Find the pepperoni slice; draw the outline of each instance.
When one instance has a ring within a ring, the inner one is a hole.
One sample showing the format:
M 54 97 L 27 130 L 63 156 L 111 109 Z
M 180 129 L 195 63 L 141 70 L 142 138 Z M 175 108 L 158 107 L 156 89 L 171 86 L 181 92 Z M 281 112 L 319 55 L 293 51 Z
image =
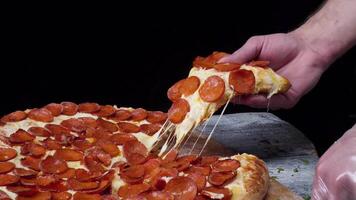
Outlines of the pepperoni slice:
M 10 162 L 0 162 L 0 174 L 3 174 L 11 171 L 15 168 L 15 164 L 14 164 Z
M 78 180 L 72 178 L 68 180 L 68 185 L 69 183 L 70 188 L 76 191 L 80 191 L 94 189 L 99 187 L 99 182 L 95 181 L 91 182 L 84 182 L 76 181 Z
M 60 149 L 62 148 L 62 144 L 61 146 L 60 142 L 54 140 L 49 138 L 48 138 L 44 140 L 43 143 L 43 145 L 47 148 L 45 149 L 51 150 L 55 150 Z
M 4 186 L 16 183 L 19 181 L 19 177 L 14 175 L 2 174 L 0 174 L 0 186 Z
M 76 170 L 71 168 L 69 168 L 69 169 L 62 173 L 58 174 L 57 175 L 58 178 L 62 179 L 67 178 L 65 179 L 73 178 L 75 175 Z
M 222 52 L 218 52 L 216 51 L 212 53 L 212 54 L 205 58 L 203 57 L 199 57 L 199 56 L 194 60 L 193 65 L 194 67 L 198 67 L 202 68 L 207 69 L 213 68 L 216 63 L 222 58 L 228 55 L 230 55 L 229 54 Z
M 51 103 L 47 105 L 43 108 L 45 108 L 50 111 L 53 116 L 58 116 L 62 113 L 63 109 L 63 106 L 60 104 L 55 103 Z
M 36 194 L 38 192 L 35 187 L 23 186 L 19 186 L 21 185 L 15 186 L 16 185 L 12 186 L 7 186 L 6 189 L 21 196 L 32 196 Z
M 225 83 L 223 79 L 218 76 L 214 75 L 215 76 L 210 76 L 210 77 L 206 79 L 204 83 L 199 90 L 199 94 L 202 99 L 207 102 L 214 102 L 219 100 L 223 95 L 225 91 Z
M 177 162 L 187 162 L 192 163 L 198 158 L 197 155 L 188 155 L 180 157 L 177 159 Z
M 173 102 L 181 97 L 182 93 L 181 94 L 181 89 L 180 89 L 185 81 L 185 79 L 183 79 L 179 81 L 169 88 L 167 92 L 167 97 Z
M 145 172 L 145 174 L 147 174 L 154 170 L 154 169 L 159 168 L 160 165 L 162 161 L 160 161 L 162 160 L 157 158 L 155 159 L 150 159 L 146 162 L 143 165 Z
M 66 146 L 70 146 L 70 145 L 74 139 L 75 137 L 75 136 L 70 134 L 66 135 L 66 134 L 61 135 L 57 134 L 56 136 L 55 134 L 55 140 L 59 142 L 62 145 Z
M 12 159 L 16 157 L 17 155 L 17 154 L 16 150 L 9 148 L 0 148 L 0 161 L 7 161 Z
M 131 120 L 136 121 L 140 121 L 146 119 L 146 118 L 148 114 L 146 110 L 142 108 L 138 108 L 136 109 L 131 112 L 132 116 L 131 115 Z
M 190 163 L 187 161 L 176 161 L 172 162 L 163 164 L 164 167 L 169 168 L 175 168 L 179 171 L 183 171 L 187 169 L 188 167 L 189 169 Z
M 52 113 L 50 111 L 45 108 L 41 108 L 39 109 L 33 109 L 29 112 L 28 117 L 33 120 L 37 121 L 46 122 L 52 122 L 54 118 L 53 117 Z
M 26 167 L 27 167 L 36 171 L 40 171 L 40 166 L 39 168 L 40 162 L 42 160 L 33 157 L 31 156 L 27 156 L 21 159 L 21 164 Z
M 114 143 L 109 140 L 99 140 L 96 144 L 103 150 L 107 153 L 112 157 L 114 157 L 120 155 L 120 151 L 118 147 Z
M 239 69 L 241 65 L 242 64 L 232 63 L 217 63 L 219 64 L 215 64 L 214 67 L 217 71 L 227 72 Z
M 69 192 L 53 192 L 51 193 L 52 195 L 52 200 L 69 200 L 73 197 L 72 196 Z
M 88 137 L 92 137 L 96 139 L 94 140 L 105 139 L 105 140 L 109 139 L 112 134 L 112 132 L 106 130 L 101 128 L 95 130 L 91 129 L 87 129 L 85 136 L 88 138 Z
M 17 143 L 22 143 L 31 141 L 35 139 L 35 137 L 22 129 L 20 129 L 18 130 L 14 133 L 10 135 L 10 139 L 9 137 L 10 142 Z
M 193 62 L 193 66 L 196 67 L 206 69 L 214 68 L 213 67 L 215 63 L 216 62 L 211 62 L 211 61 L 206 59 L 206 58 L 199 56 L 195 58 Z
M 145 174 L 145 170 L 143 166 L 141 165 L 135 165 L 128 167 L 120 171 L 120 174 L 124 175 L 130 178 L 139 178 L 144 176 Z
M 252 66 L 264 68 L 268 67 L 270 65 L 270 61 L 264 61 L 261 60 L 257 61 L 252 61 L 247 64 L 247 65 Z
M 97 172 L 95 171 L 102 172 L 102 174 L 105 170 L 105 168 L 97 161 L 96 161 L 95 157 L 97 156 L 89 155 L 84 158 L 84 160 L 85 166 L 92 172 Z M 110 159 L 109 161 L 111 161 Z
M 236 160 L 232 159 L 225 159 L 227 160 L 222 160 L 215 162 L 212 166 L 213 172 L 225 172 L 236 171 L 240 166 L 240 162 Z
M 125 199 L 130 197 L 134 197 L 140 194 L 149 190 L 151 186 L 145 183 L 141 183 L 143 184 L 126 185 L 122 186 L 119 188 L 118 193 L 119 197 L 123 198 Z
M 184 80 L 180 88 L 179 89 L 180 93 L 186 97 L 191 95 L 192 94 L 199 88 L 200 84 L 200 79 L 198 77 L 194 76 L 191 76 Z
M 85 125 L 83 121 L 79 119 L 71 118 L 72 119 L 68 119 L 61 122 L 61 125 L 65 127 L 74 132 L 80 133 L 86 130 L 87 127 Z
M 96 103 L 82 103 L 78 105 L 78 111 L 81 112 L 88 113 L 92 113 L 100 110 L 100 105 Z
M 175 200 L 194 200 L 195 197 L 197 193 L 197 187 L 194 181 L 191 179 L 187 177 L 175 177 L 168 182 L 164 190 L 164 191 L 168 192 L 173 195 Z
M 234 172 L 214 172 L 210 174 L 208 179 L 209 183 L 216 186 L 220 186 L 227 183 L 233 179 L 236 175 L 236 171 L 232 171 Z
M 73 200 L 102 200 L 101 196 L 98 194 L 89 194 L 77 192 L 77 194 L 76 192 L 73 196 Z
M 83 138 L 76 138 L 72 143 L 72 145 L 82 151 L 84 151 L 89 148 L 92 147 L 92 143 L 90 143 L 87 139 Z
M 151 123 L 163 123 L 165 122 L 167 118 L 167 114 L 163 112 L 159 111 L 152 111 L 154 112 L 149 112 L 146 120 Z
M 114 132 L 118 131 L 118 129 L 117 125 L 109 121 L 103 120 L 102 118 L 98 118 L 97 121 L 98 127 L 108 131 L 110 132 Z
M 201 158 L 201 159 L 199 163 L 200 166 L 209 166 L 218 160 L 220 158 L 217 156 L 204 156 L 202 157 Z
M 136 133 L 140 131 L 140 127 L 134 124 L 127 122 L 119 122 L 118 125 L 120 129 L 121 130 L 126 133 Z
M 136 140 L 132 140 L 126 142 L 123 147 L 124 155 L 129 163 L 134 165 L 136 164 L 140 164 L 146 161 L 146 159 L 148 155 L 148 151 L 146 147 L 140 142 Z
M 212 199 L 221 199 L 226 200 L 231 199 L 232 195 L 232 193 L 229 189 L 225 188 L 219 188 L 212 186 L 211 187 L 207 187 L 200 193 L 203 195 Z M 217 198 L 221 196 L 222 195 L 224 196 L 220 198 Z
M 58 180 L 58 181 L 50 183 L 50 184 L 43 186 L 36 185 L 43 191 L 60 192 L 68 191 L 69 187 L 66 181 L 60 180 Z
M 49 192 L 35 192 L 35 194 L 30 196 L 19 196 L 15 199 L 18 200 L 51 200 L 51 193 Z
M 20 179 L 20 183 L 25 186 L 36 186 L 36 178 L 30 177 L 21 177 Z
M 78 111 L 78 105 L 72 102 L 63 102 L 60 104 L 64 107 L 63 108 L 62 114 L 71 116 L 76 114 Z
M 10 198 L 4 191 L 0 190 L 0 199 L 3 200 L 12 200 Z
M 177 124 L 183 121 L 186 115 L 190 110 L 190 106 L 188 102 L 184 99 L 179 99 L 174 102 L 173 103 L 171 107 L 168 112 L 168 119 L 173 123 Z
M 52 135 L 70 135 L 70 130 L 64 127 L 64 126 L 53 124 L 46 124 L 45 127 L 47 129 L 51 132 Z
M 111 140 L 114 144 L 118 145 L 122 145 L 129 141 L 136 140 L 137 140 L 132 134 L 120 133 L 116 134 L 113 134 L 110 138 L 110 142 Z
M 140 125 L 140 131 L 150 136 L 152 136 L 161 129 L 161 125 L 159 124 L 144 124 Z
M 120 109 L 116 111 L 114 115 L 115 116 L 113 116 L 110 118 L 118 122 L 121 121 L 127 120 L 131 118 L 132 114 L 129 110 Z
M 207 57 L 207 59 L 211 62 L 215 64 L 222 58 L 229 55 L 230 54 L 228 54 L 224 52 L 222 52 L 214 51 L 212 54 Z
M 206 166 L 207 167 L 201 166 L 203 167 L 197 166 L 192 166 L 185 172 L 188 173 L 199 173 L 205 176 L 209 176 L 209 175 L 211 171 L 210 167 Z
M 28 143 L 24 145 L 23 145 L 21 149 L 21 153 L 25 155 L 28 154 L 35 157 L 39 157 L 43 156 L 46 152 L 46 149 L 42 146 L 38 144 L 32 143 Z
M 104 105 L 106 106 L 101 106 L 99 111 L 98 111 L 94 113 L 92 113 L 100 117 L 108 117 L 112 115 L 116 112 L 116 110 L 113 106 L 109 105 Z
M 5 123 L 10 122 L 16 122 L 26 119 L 27 115 L 27 113 L 23 111 L 16 111 L 14 112 L 13 112 L 1 118 L 1 122 Z
M 55 182 L 49 184 L 49 185 L 44 186 L 40 186 L 36 185 L 43 191 L 60 192 L 68 191 L 69 187 L 66 181 L 60 180 Z
M 63 172 L 67 170 L 68 168 L 67 163 L 64 161 L 53 156 L 47 156 L 47 158 L 41 161 L 40 166 L 41 170 L 46 173 L 53 174 L 58 174 Z
M 111 184 L 111 181 L 109 180 L 101 180 L 99 184 L 98 188 L 84 191 L 84 192 L 92 194 L 95 193 L 100 193 L 107 189 Z
M 54 155 L 57 159 L 59 159 L 67 161 L 78 161 L 83 160 L 83 153 L 80 152 L 72 149 L 67 148 L 65 149 L 60 149 L 56 150 L 56 151 Z
M 163 163 L 167 163 L 172 162 L 177 158 L 178 154 L 179 153 L 177 149 L 173 149 L 171 150 L 164 156 Z
M 46 137 L 48 137 L 52 134 L 49 131 L 44 128 L 40 127 L 30 127 L 28 130 L 28 132 L 35 136 Z
M 102 173 L 97 171 L 91 172 L 87 171 L 83 169 L 76 169 L 75 172 L 75 176 L 76 180 L 83 182 L 92 180 L 101 176 L 102 174 Z
M 21 168 L 15 168 L 13 172 L 16 176 L 25 177 L 31 176 L 35 176 L 39 173 L 38 172 L 31 170 L 29 170 Z
M 142 182 L 144 178 L 144 168 L 141 166 L 133 165 L 135 166 L 132 166 L 125 168 L 120 171 L 120 175 L 121 179 L 125 181 L 126 183 L 131 184 L 135 184 L 142 183 Z
M 101 197 L 102 199 L 100 200 L 117 200 L 117 196 L 116 198 L 115 196 L 111 194 L 109 195 L 102 195 Z
M 36 179 L 36 184 L 39 186 L 46 186 L 57 181 L 55 177 L 52 175 L 45 175 L 43 176 L 38 176 Z
M 205 187 L 206 183 L 206 177 L 200 173 L 196 172 L 197 173 L 187 173 L 188 177 L 192 179 L 196 184 L 198 191 L 198 192 L 203 191 L 201 190 Z
M 81 120 L 84 124 L 84 125 L 90 128 L 96 128 L 98 125 L 96 119 L 89 117 L 81 117 L 77 119 Z
M 167 192 L 163 191 L 152 191 L 148 193 L 149 194 L 144 195 L 147 200 L 174 200 L 174 196 L 171 194 Z
M 234 90 L 236 92 L 239 94 L 252 94 L 254 93 L 255 85 L 255 78 L 253 72 L 248 70 L 247 70 L 242 69 L 231 72 L 230 71 L 229 79 L 229 83 L 230 85 Z

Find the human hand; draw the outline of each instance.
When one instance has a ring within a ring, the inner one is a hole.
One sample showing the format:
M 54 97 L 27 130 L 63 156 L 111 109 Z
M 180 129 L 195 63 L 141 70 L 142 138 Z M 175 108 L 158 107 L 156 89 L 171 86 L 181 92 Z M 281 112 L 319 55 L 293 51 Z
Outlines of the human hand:
M 313 200 L 322 200 L 326 199 L 333 200 L 343 200 L 356 199 L 356 161 L 355 157 L 356 153 L 356 123 L 353 128 L 346 132 L 338 141 L 334 143 L 320 159 L 317 166 L 313 184 L 313 191 L 312 196 Z
M 279 74 L 290 80 L 292 86 L 286 93 L 273 96 L 270 100 L 269 107 L 272 109 L 287 108 L 291 108 L 298 102 L 300 98 L 312 89 L 316 84 L 327 67 L 330 63 L 330 59 L 320 54 L 315 50 L 301 37 L 297 31 L 286 34 L 276 34 L 252 37 L 239 49 L 229 56 L 223 58 L 218 62 L 246 63 L 252 60 L 266 60 L 270 61 L 270 67 L 276 71 Z M 267 108 L 268 100 L 264 95 L 251 95 L 249 96 L 241 96 L 238 101 L 236 97 L 233 102 L 259 108 Z

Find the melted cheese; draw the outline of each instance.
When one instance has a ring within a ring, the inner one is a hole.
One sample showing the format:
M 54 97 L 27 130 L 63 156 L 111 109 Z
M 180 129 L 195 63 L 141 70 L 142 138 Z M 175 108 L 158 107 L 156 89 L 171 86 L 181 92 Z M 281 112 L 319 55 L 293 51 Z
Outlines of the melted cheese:
M 184 139 L 185 135 L 189 133 L 191 130 L 199 125 L 208 118 L 223 105 L 234 95 L 234 91 L 232 89 L 229 85 L 229 72 L 220 72 L 213 69 L 204 70 L 204 69 L 193 67 L 190 72 L 188 76 L 197 76 L 200 80 L 200 86 L 195 93 L 187 97 L 183 96 L 182 98 L 188 101 L 190 108 L 190 112 L 188 112 L 185 118 L 181 123 L 176 125 L 175 135 L 177 139 L 176 142 L 176 147 Z M 199 91 L 200 88 L 208 77 L 212 76 L 214 75 L 218 76 L 224 80 L 225 84 L 225 92 L 222 98 L 217 102 L 210 103 L 204 101 L 200 98 Z

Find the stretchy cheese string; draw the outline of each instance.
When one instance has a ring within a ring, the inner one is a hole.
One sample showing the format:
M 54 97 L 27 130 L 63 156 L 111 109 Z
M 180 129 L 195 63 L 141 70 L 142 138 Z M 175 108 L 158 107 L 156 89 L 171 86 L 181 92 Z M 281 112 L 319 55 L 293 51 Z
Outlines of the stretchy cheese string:
M 202 130 L 200 132 L 192 147 L 191 148 L 190 152 L 188 153 L 190 154 L 192 153 L 198 141 L 204 132 L 208 123 L 209 123 L 211 118 L 213 114 L 211 114 L 205 123 Z
M 229 98 L 222 111 L 213 128 L 209 134 L 209 135 L 202 148 L 199 154 L 198 155 L 199 157 L 204 150 L 207 144 L 211 138 L 219 122 L 227 107 L 232 97 L 232 96 L 230 97 Z

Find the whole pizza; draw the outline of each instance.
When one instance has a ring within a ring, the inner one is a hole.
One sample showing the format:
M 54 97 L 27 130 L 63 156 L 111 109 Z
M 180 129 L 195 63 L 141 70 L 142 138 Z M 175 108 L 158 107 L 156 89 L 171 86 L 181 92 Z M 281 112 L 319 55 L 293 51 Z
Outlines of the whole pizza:
M 274 94 L 287 91 L 290 86 L 288 81 L 274 72 L 265 61 L 255 61 L 244 65 L 233 63 L 220 63 L 216 62 L 226 53 L 216 52 L 206 58 L 198 57 L 194 62 L 189 76 L 173 85 L 168 91 L 168 97 L 173 103 L 168 113 L 157 111 L 148 111 L 142 108 L 119 107 L 94 103 L 82 103 L 78 104 L 71 102 L 51 103 L 42 107 L 13 112 L 2 117 L 0 124 L 0 200 L 10 199 L 27 200 L 101 200 L 127 199 L 148 200 L 196 200 L 205 199 L 262 200 L 266 194 L 269 186 L 268 170 L 264 162 L 254 155 L 240 154 L 231 157 L 187 155 L 180 156 L 177 150 L 180 144 L 193 129 L 210 118 L 212 114 L 236 95 L 267 93 L 269 97 Z M 162 147 L 163 155 L 151 152 L 153 147 L 165 132 L 166 125 L 174 126 L 175 144 L 173 148 Z

